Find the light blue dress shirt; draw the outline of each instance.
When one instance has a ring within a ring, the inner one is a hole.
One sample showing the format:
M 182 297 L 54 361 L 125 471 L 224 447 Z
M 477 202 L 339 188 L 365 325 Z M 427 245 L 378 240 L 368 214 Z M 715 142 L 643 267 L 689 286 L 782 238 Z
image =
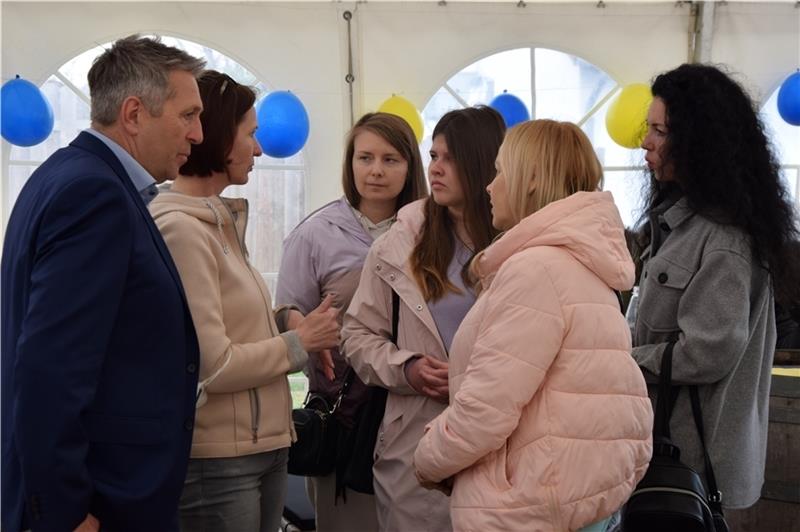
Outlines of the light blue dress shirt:
M 119 160 L 125 170 L 130 178 L 134 186 L 139 193 L 146 207 L 158 193 L 155 179 L 146 170 L 135 158 L 117 143 L 97 130 L 90 128 L 84 131 L 96 137 L 109 147 L 109 148 Z

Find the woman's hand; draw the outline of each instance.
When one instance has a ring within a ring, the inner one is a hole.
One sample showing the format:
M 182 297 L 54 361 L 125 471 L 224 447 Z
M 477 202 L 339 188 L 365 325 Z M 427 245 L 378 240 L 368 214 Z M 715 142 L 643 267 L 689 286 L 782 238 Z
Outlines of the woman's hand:
M 330 349 L 323 349 L 317 353 L 316 361 L 318 365 L 322 370 L 324 374 L 329 381 L 334 381 L 335 377 L 333 356 Z
M 308 352 L 318 352 L 327 349 L 338 347 L 340 339 L 340 327 L 337 318 L 339 310 L 333 307 L 333 296 L 327 295 L 320 305 L 310 313 L 296 325 L 295 330 L 304 349 Z
M 287 330 L 295 330 L 300 323 L 304 318 L 303 314 L 297 310 L 293 309 L 290 309 L 287 316 L 286 323 Z
M 405 367 L 406 378 L 411 386 L 419 393 L 439 402 L 447 404 L 449 400 L 448 375 L 448 363 L 426 355 L 408 361 Z
M 331 381 L 335 380 L 334 363 L 332 353 L 330 349 L 321 349 L 316 355 L 316 357 L 312 357 L 317 365 L 321 368 L 326 377 Z M 288 330 L 297 330 L 298 326 L 302 323 L 305 318 L 301 312 L 291 309 L 288 314 L 286 322 Z
M 440 491 L 446 495 L 451 496 L 454 478 L 450 477 L 440 482 L 434 482 L 423 479 L 415 468 L 415 475 L 421 487 L 430 490 L 436 490 Z

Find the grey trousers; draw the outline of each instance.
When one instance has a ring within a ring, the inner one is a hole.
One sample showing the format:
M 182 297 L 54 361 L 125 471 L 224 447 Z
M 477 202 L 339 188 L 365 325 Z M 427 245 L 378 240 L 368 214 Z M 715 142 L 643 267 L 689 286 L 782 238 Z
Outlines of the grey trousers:
M 181 530 L 187 532 L 274 532 L 279 529 L 286 495 L 288 448 L 240 457 L 224 458 L 190 459 L 179 508 Z

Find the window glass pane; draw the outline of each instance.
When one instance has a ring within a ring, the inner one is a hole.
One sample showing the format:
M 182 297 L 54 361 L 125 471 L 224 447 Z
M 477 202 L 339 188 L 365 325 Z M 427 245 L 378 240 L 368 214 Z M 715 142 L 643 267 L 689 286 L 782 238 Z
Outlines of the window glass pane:
M 613 194 L 615 202 L 619 210 L 623 222 L 626 227 L 633 227 L 640 217 L 642 208 L 641 201 L 642 193 L 642 187 L 646 184 L 647 176 L 642 170 L 635 170 L 633 171 L 605 171 L 604 176 L 603 189 L 609 191 Z
M 428 102 L 421 114 L 423 119 L 424 127 L 424 135 L 420 145 L 422 160 L 425 170 L 430 162 L 430 156 L 429 152 L 432 144 L 431 136 L 434 128 L 439 119 L 449 111 L 462 108 L 461 103 L 448 91 L 442 86 Z
M 18 165 L 10 164 L 8 174 L 8 193 L 5 199 L 4 211 L 9 217 L 13 207 L 14 201 L 19 194 L 24 184 L 36 168 L 36 165 Z
M 498 53 L 480 60 L 465 68 L 448 80 L 448 85 L 463 99 L 470 105 L 487 104 L 497 95 L 506 91 L 517 96 L 525 103 L 529 110 L 531 106 L 531 48 L 522 48 Z
M 604 72 L 593 65 L 575 56 L 550 49 L 539 48 L 535 49 L 536 98 L 535 118 L 549 118 L 561 121 L 569 121 L 577 123 L 607 93 L 616 86 L 615 82 Z
M 249 215 L 246 242 L 252 263 L 265 277 L 274 296 L 275 282 L 280 265 L 283 238 L 302 220 L 303 207 L 305 199 L 304 190 L 305 172 L 301 170 L 281 170 L 256 168 L 251 172 L 248 184 L 228 187 L 224 192 L 224 196 L 248 198 L 249 204 Z M 256 164 L 260 163 L 262 158 L 258 158 Z
M 798 174 L 800 174 L 800 169 L 796 168 L 785 168 L 781 168 L 781 177 L 791 196 L 796 207 L 798 204 Z
M 778 111 L 777 106 L 777 101 L 778 89 L 776 89 L 769 98 L 761 110 L 760 116 L 766 127 L 767 134 L 774 146 L 780 164 L 785 165 L 800 165 L 800 127 L 791 125 L 782 119 Z

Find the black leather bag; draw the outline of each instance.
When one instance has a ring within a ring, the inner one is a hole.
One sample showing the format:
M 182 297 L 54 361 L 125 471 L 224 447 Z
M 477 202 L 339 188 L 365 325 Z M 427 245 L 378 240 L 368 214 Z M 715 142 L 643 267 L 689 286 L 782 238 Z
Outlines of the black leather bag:
M 289 474 L 304 476 L 326 476 L 335 470 L 338 435 L 339 427 L 333 416 L 338 405 L 339 399 L 332 407 L 322 395 L 309 392 L 302 408 L 292 410 L 292 418 L 297 436 L 297 441 L 292 444 L 289 451 L 288 468 Z
M 718 490 L 704 440 L 698 390 L 696 386 L 691 386 L 690 390 L 693 413 L 704 451 L 707 481 L 711 495 L 707 494 L 700 475 L 691 468 L 680 461 L 680 449 L 671 442 L 669 423 L 673 404 L 679 390 L 671 387 L 672 352 L 675 345 L 671 341 L 663 353 L 654 425 L 654 452 L 647 472 L 639 483 L 623 509 L 622 528 L 623 532 L 728 532 L 721 506 L 721 494 Z
M 360 408 L 354 427 L 342 442 L 337 470 L 336 495 L 346 496 L 344 488 L 349 488 L 359 493 L 374 494 L 373 480 L 374 450 L 376 445 L 378 434 L 384 415 L 388 392 L 384 387 L 370 386 L 366 401 Z M 392 332 L 391 339 L 392 343 L 397 344 L 399 316 L 399 297 L 397 293 L 392 291 Z

